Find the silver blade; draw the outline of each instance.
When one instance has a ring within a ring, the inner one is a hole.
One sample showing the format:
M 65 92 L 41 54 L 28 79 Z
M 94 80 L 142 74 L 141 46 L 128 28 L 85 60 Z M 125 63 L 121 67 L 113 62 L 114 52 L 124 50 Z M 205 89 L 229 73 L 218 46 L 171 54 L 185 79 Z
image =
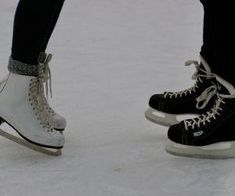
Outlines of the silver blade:
M 55 149 L 55 151 L 51 150 L 48 149 L 34 144 L 30 143 L 27 141 L 23 139 L 10 134 L 0 129 L 0 135 L 14 142 L 26 147 L 30 149 L 47 155 L 56 156 L 60 156 L 62 154 L 61 149 Z

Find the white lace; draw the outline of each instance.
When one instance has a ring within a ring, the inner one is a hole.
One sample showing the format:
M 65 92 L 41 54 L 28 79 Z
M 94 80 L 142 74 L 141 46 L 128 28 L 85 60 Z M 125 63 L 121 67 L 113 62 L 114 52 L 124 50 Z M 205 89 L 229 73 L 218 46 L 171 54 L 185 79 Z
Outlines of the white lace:
M 197 102 L 196 107 L 198 109 L 204 109 L 212 98 L 213 97 L 217 94 L 218 90 L 217 92 L 217 86 L 213 85 L 214 86 L 211 86 L 204 90 L 204 92 L 197 98 L 196 99 Z M 203 104 L 200 104 L 201 103 Z
M 41 90 L 42 91 L 41 93 L 42 97 L 41 98 L 44 106 L 48 113 L 53 116 L 54 114 L 55 116 L 55 111 L 50 107 L 47 100 L 48 96 L 48 91 L 50 91 L 50 95 L 52 98 L 52 87 L 51 76 L 51 72 L 49 67 L 49 63 L 51 60 L 53 55 L 49 54 L 41 61 L 39 61 L 39 64 L 41 68 L 40 76 L 39 76 L 42 81 L 42 83 L 45 83 L 46 95 L 46 97 L 45 98 L 44 91 L 44 85 L 40 86 L 42 87 Z M 49 80 L 49 85 L 48 83 Z
M 6 84 L 7 79 L 9 78 L 9 73 L 8 75 L 4 77 L 4 78 L 0 83 L 0 94 L 2 92 Z
M 193 94 L 191 93 L 196 92 L 197 88 L 199 88 L 198 83 L 203 83 L 202 77 L 213 77 L 212 74 L 208 75 L 208 73 L 204 70 L 200 68 L 200 63 L 197 61 L 193 60 L 189 60 L 185 62 L 185 66 L 189 66 L 193 64 L 194 64 L 196 68 L 196 72 L 193 74 L 192 79 L 196 81 L 193 87 L 187 89 L 182 91 L 174 92 L 165 92 L 164 94 L 164 98 L 165 98 L 169 97 L 170 99 L 174 97 L 174 98 L 181 97 L 184 95 L 187 96 L 189 94 Z M 200 71 L 205 74 L 199 74 L 199 70 Z
M 46 98 L 45 97 L 44 95 L 42 99 L 43 103 L 43 104 L 48 113 L 52 116 L 54 116 L 56 114 L 54 110 L 50 107 Z
M 42 97 L 41 92 L 42 94 L 41 89 L 43 84 L 41 79 L 38 77 L 30 80 L 29 91 L 29 102 L 32 108 L 37 119 L 38 120 L 40 121 L 41 126 L 49 132 L 53 133 L 53 127 L 51 121 L 51 120 L 48 116 L 43 105 L 43 103 L 41 97 Z
M 220 112 L 222 111 L 221 104 L 224 104 L 223 97 L 217 93 L 217 97 L 218 97 L 215 104 L 213 108 L 205 114 L 203 114 L 197 117 L 192 119 L 182 121 L 184 122 L 185 129 L 188 130 L 191 126 L 193 130 L 194 129 L 196 125 L 196 127 L 200 128 L 201 124 L 206 125 L 207 121 L 209 123 L 211 122 L 211 118 L 216 119 L 216 117 L 221 115 Z
M 49 62 L 51 61 L 52 57 L 52 55 L 50 54 L 48 54 L 43 61 L 44 62 L 40 62 L 39 60 L 39 64 L 40 70 L 39 77 L 42 81 L 42 83 L 45 83 L 46 93 L 47 98 L 48 96 L 48 91 L 50 91 L 50 95 L 52 98 L 52 85 L 51 72 L 49 66 Z M 48 83 L 49 81 L 49 85 Z M 43 88 L 42 90 L 44 90 Z

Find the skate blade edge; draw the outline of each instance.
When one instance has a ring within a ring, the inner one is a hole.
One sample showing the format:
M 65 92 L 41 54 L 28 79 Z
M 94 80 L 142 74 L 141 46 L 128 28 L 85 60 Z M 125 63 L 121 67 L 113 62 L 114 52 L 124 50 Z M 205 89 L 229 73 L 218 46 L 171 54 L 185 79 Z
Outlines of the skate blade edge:
M 176 114 L 171 114 L 162 112 L 154 109 L 150 107 L 145 111 L 145 118 L 150 121 L 157 124 L 164 126 L 170 127 L 171 126 L 179 123 L 183 120 L 196 117 L 199 114 Z
M 189 146 L 175 143 L 171 141 L 169 141 L 166 146 L 165 149 L 168 153 L 176 156 L 189 157 L 193 158 L 212 159 L 224 159 L 235 158 L 235 141 L 221 142 L 204 146 Z
M 145 118 L 150 121 L 157 124 L 168 127 L 179 123 L 179 121 L 177 121 L 176 116 L 176 115 L 164 113 L 156 110 L 150 107 L 151 108 L 148 108 L 145 112 Z
M 4 119 L 6 118 L 0 117 L 0 126 L 2 123 L 6 123 L 8 125 L 19 134 L 22 138 L 30 143 L 35 145 L 38 146 L 51 149 L 61 149 L 64 147 L 62 146 L 54 146 L 42 144 L 34 141 L 28 138 L 21 133 L 10 123 L 6 120 Z M 3 129 L 2 131 L 6 133 Z M 11 135 L 10 133 L 9 135 Z
M 61 149 L 54 149 L 54 150 L 50 148 L 50 150 L 45 147 L 38 145 L 37 145 L 33 143 L 23 139 L 10 134 L 6 132 L 1 129 L 0 130 L 0 135 L 5 138 L 10 140 L 20 145 L 28 148 L 37 152 L 39 152 L 47 155 L 54 156 L 58 156 L 62 155 L 62 153 Z

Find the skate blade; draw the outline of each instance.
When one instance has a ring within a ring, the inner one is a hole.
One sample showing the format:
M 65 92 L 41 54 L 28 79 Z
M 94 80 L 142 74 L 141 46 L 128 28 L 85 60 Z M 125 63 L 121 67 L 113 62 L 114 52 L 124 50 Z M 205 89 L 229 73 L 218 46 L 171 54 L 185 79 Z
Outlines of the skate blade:
M 223 142 L 221 142 L 214 144 L 203 146 L 189 146 L 175 143 L 171 141 L 169 141 L 165 148 L 166 152 L 170 153 L 170 154 L 178 156 L 195 158 L 210 159 L 222 159 L 235 158 L 235 141 Z
M 145 118 L 150 121 L 163 126 L 167 126 L 167 127 L 171 126 L 175 124 L 179 124 L 177 123 L 181 122 L 176 119 L 176 115 L 164 113 L 156 110 L 150 107 L 150 108 L 147 109 L 145 113 Z
M 10 134 L 0 129 L 0 135 L 5 138 L 10 140 L 16 143 L 26 147 L 37 152 L 43 153 L 44 154 L 52 156 L 60 156 L 62 153 L 61 149 L 54 149 L 54 150 L 45 148 L 38 145 L 36 145 L 25 140 Z
M 150 107 L 150 108 L 147 109 L 145 113 L 145 118 L 150 121 L 160 125 L 169 127 L 176 124 L 180 123 L 182 120 L 194 118 L 195 117 L 199 115 L 195 114 L 178 114 L 178 115 L 161 112 Z

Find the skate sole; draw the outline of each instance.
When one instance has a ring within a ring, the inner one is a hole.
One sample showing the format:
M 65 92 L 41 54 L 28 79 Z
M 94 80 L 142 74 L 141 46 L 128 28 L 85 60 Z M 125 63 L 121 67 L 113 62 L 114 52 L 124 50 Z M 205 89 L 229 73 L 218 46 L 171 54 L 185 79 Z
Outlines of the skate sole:
M 221 142 L 214 144 L 203 146 L 189 146 L 175 143 L 171 141 L 169 141 L 165 148 L 166 152 L 176 156 L 189 157 L 193 158 L 212 159 L 224 159 L 235 158 L 235 141 Z
M 55 156 L 61 155 L 61 148 L 62 150 L 63 146 L 51 146 L 38 143 L 33 141 L 29 139 L 23 135 L 13 126 L 1 117 L 0 118 L 0 125 L 5 122 L 6 123 L 16 131 L 23 139 L 20 138 L 12 135 L 0 129 L 0 135 L 17 143 L 27 147 L 33 150 L 41 152 L 46 154 L 53 155 L 57 155 Z M 45 148 L 54 149 L 58 150 L 54 152 L 46 149 Z M 41 147 L 42 147 L 44 148 L 40 148 Z
M 181 123 L 179 122 L 185 119 L 192 118 L 197 116 L 197 114 L 171 114 L 162 112 L 154 109 L 150 107 L 145 111 L 145 118 L 150 121 L 157 124 L 164 126 L 169 127 L 176 124 Z

